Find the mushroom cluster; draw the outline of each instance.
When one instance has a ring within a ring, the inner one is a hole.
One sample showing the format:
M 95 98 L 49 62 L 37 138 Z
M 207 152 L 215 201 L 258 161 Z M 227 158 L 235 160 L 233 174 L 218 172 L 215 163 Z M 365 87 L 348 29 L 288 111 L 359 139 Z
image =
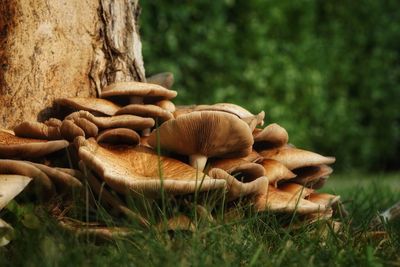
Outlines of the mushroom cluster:
M 43 122 L 23 122 L 11 130 L 0 129 L 0 209 L 23 190 L 28 194 L 45 203 L 57 196 L 66 202 L 73 196 L 81 196 L 70 192 L 78 191 L 86 185 L 108 207 L 120 214 L 139 221 L 141 225 L 150 225 L 147 217 L 128 208 L 127 199 L 140 200 L 147 199 L 174 198 L 178 204 L 187 205 L 191 195 L 214 193 L 224 199 L 224 207 L 230 214 L 238 202 L 245 203 L 256 212 L 272 212 L 282 214 L 297 214 L 303 221 L 310 222 L 331 217 L 339 196 L 316 192 L 326 181 L 332 171 L 331 165 L 336 159 L 297 148 L 289 142 L 288 131 L 274 122 L 264 127 L 264 111 L 254 114 L 236 104 L 220 103 L 209 105 L 175 106 L 171 101 L 178 93 L 171 89 L 173 78 L 172 73 L 163 73 L 148 78 L 147 83 L 135 82 L 122 82 L 110 84 L 102 90 L 100 98 L 61 98 L 53 101 L 62 115 Z M 172 229 L 192 229 L 193 225 L 188 217 L 182 215 L 169 219 L 168 227 Z M 58 212 L 60 225 L 67 229 L 78 229 L 77 224 L 71 225 L 63 212 Z M 211 220 L 214 212 L 194 203 L 196 210 Z M 85 226 L 87 231 L 103 233 L 111 231 L 102 226 Z M 11 227 L 0 220 L 0 227 Z

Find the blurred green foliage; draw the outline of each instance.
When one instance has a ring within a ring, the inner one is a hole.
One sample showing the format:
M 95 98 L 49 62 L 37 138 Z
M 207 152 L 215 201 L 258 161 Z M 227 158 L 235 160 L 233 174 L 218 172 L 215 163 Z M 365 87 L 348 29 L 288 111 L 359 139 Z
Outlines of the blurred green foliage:
M 400 164 L 397 154 L 400 150 L 400 11 L 400 2 L 395 0 L 376 1 L 372 0 L 347 1 L 303 0 L 293 1 L 271 0 L 240 0 L 210 1 L 142 0 L 141 30 L 143 45 L 143 52 L 147 74 L 168 71 L 174 72 L 176 81 L 174 88 L 179 94 L 175 103 L 182 104 L 228 102 L 239 104 L 253 112 L 266 111 L 266 123 L 277 122 L 288 130 L 291 142 L 298 146 L 338 157 L 336 167 L 347 168 L 382 169 L 399 168 Z

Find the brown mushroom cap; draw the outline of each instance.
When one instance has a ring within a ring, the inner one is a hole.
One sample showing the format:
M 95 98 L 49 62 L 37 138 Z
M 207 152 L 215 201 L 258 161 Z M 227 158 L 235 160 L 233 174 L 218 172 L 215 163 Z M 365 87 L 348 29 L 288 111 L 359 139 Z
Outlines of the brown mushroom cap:
M 177 92 L 172 90 L 167 89 L 157 84 L 145 83 L 130 81 L 132 82 L 120 82 L 111 84 L 105 87 L 101 93 L 101 98 L 112 98 L 124 96 L 135 96 L 142 97 L 148 99 L 153 102 L 159 101 L 163 99 L 171 99 L 177 96 Z
M 13 160 L 6 160 L 0 159 L 0 174 L 11 174 L 20 175 L 32 178 L 36 182 L 37 188 L 44 192 L 46 197 L 54 193 L 54 187 L 52 182 L 48 176 L 43 172 L 39 169 L 31 164 L 23 161 Z
M 278 161 L 270 159 L 264 159 L 260 164 L 263 166 L 264 170 L 264 175 L 268 177 L 270 183 L 276 186 L 279 181 L 291 179 L 297 176 L 292 172 L 283 164 Z
M 54 152 L 63 149 L 69 145 L 68 141 L 62 140 L 51 141 L 35 139 L 25 138 L 18 137 L 8 133 L 0 131 L 0 158 L 29 158 L 40 157 Z
M 155 121 L 151 118 L 144 118 L 132 115 L 119 115 L 111 117 L 97 117 L 90 113 L 86 111 L 79 111 L 70 114 L 64 119 L 69 120 L 75 120 L 79 118 L 84 118 L 93 123 L 99 128 L 103 129 L 114 128 L 127 128 L 135 130 L 142 130 L 148 128 L 154 127 Z
M 307 198 L 307 200 L 311 201 L 311 202 L 327 206 L 327 207 L 331 207 L 332 205 L 336 203 L 340 200 L 340 196 L 326 193 L 311 193 Z
M 268 193 L 266 194 L 257 196 L 254 207 L 258 211 L 284 212 L 290 213 L 295 212 L 301 214 L 308 214 L 322 211 L 326 210 L 326 207 L 301 198 L 292 194 L 278 189 L 270 185 L 268 188 Z
M 313 152 L 286 146 L 282 147 L 273 149 L 265 150 L 259 152 L 264 158 L 269 159 L 273 159 L 278 161 L 284 164 L 288 169 L 292 170 L 298 168 L 309 166 L 315 166 L 325 164 L 331 164 L 335 162 L 335 157 L 326 157 Z
M 218 104 L 208 105 L 199 105 L 194 107 L 194 111 L 217 111 L 226 112 L 235 115 L 247 123 L 252 131 L 254 130 L 257 125 L 263 125 L 264 123 L 265 112 L 261 111 L 259 114 L 255 115 L 250 112 L 242 107 L 235 104 L 229 103 L 216 103 Z
M 82 110 L 99 113 L 111 116 L 115 114 L 121 107 L 112 102 L 105 99 L 97 98 L 71 97 L 73 98 L 60 98 L 53 101 L 60 105 L 66 106 L 78 110 Z
M 50 126 L 44 123 L 36 122 L 22 122 L 22 123 L 18 125 L 14 128 L 14 132 L 16 136 L 29 138 L 33 138 L 49 140 L 55 140 L 62 139 L 59 126 Z
M 250 130 L 246 123 L 241 120 L 234 115 L 228 113 L 215 111 L 199 111 L 180 116 L 176 119 L 170 120 L 164 123 L 150 135 L 148 142 L 152 147 L 156 147 L 158 142 L 157 138 L 159 133 L 159 143 L 162 148 L 171 151 L 184 155 L 189 155 L 192 166 L 197 168 L 203 170 L 208 157 L 233 157 L 239 154 L 245 156 L 250 153 L 253 140 Z
M 282 127 L 275 123 L 273 123 L 264 128 L 262 131 L 256 131 L 254 137 L 254 145 L 256 149 L 263 149 L 268 148 L 279 147 L 283 146 L 288 143 L 288 139 L 289 139 L 287 131 Z
M 250 182 L 242 182 L 238 180 L 223 170 L 218 168 L 214 168 L 209 171 L 208 175 L 216 179 L 222 179 L 226 181 L 228 189 L 227 196 L 227 200 L 230 201 L 242 197 L 250 195 L 256 195 L 263 194 L 267 191 L 269 182 L 267 177 L 260 177 Z
M 126 128 L 116 128 L 114 129 L 109 129 L 105 130 L 98 135 L 96 139 L 98 143 L 120 144 L 132 145 L 134 146 L 138 145 L 140 141 L 140 137 L 139 135 L 136 131 Z
M 169 100 L 162 100 L 157 102 L 154 104 L 160 107 L 165 110 L 170 111 L 168 112 L 174 113 L 176 109 L 175 105 L 174 104 L 174 103 Z
M 142 117 L 159 118 L 161 123 L 162 122 L 163 122 L 174 118 L 172 113 L 155 105 L 147 104 L 148 105 L 138 104 L 132 104 L 125 106 L 118 110 L 115 115 L 119 115 L 128 114 L 134 115 Z
M 115 190 L 122 193 L 132 193 L 137 195 L 154 196 L 159 196 L 161 191 L 161 186 L 163 186 L 165 193 L 174 195 L 192 193 L 197 190 L 202 191 L 225 188 L 225 182 L 223 181 L 212 179 L 191 167 L 179 161 L 165 157 L 160 157 L 151 150 L 141 147 L 105 147 L 98 145 L 92 138 L 88 140 L 79 140 L 79 156 L 89 168 L 96 172 L 107 184 Z
M 19 175 L 10 175 L 0 174 L 0 210 L 2 209 L 13 199 L 27 186 L 32 179 L 30 177 Z
M 239 174 L 244 177 L 245 181 L 251 181 L 256 179 L 264 175 L 264 167 L 259 164 L 251 162 L 246 161 L 241 158 L 237 158 L 233 159 L 222 159 L 214 161 L 209 165 L 213 168 L 217 168 L 222 169 L 228 173 L 235 176 Z
M 73 141 L 76 137 L 81 136 L 85 137 L 85 133 L 83 129 L 82 129 L 78 126 L 71 120 L 64 120 L 60 128 L 61 135 L 66 139 L 70 141 Z
M 172 86 L 174 82 L 174 77 L 173 73 L 169 72 L 162 72 L 164 73 L 159 73 L 151 76 L 147 78 L 146 79 L 148 83 L 157 84 L 163 87 L 170 89 Z
M 37 168 L 47 175 L 61 190 L 65 190 L 67 188 L 82 188 L 82 183 L 75 177 L 65 172 L 53 167 L 51 167 L 41 164 L 29 162 L 26 162 Z
M 305 187 L 301 185 L 294 183 L 286 183 L 284 184 L 279 186 L 279 189 L 286 192 L 290 193 L 296 197 L 304 198 L 310 196 L 314 191 L 313 189 Z
M 330 175 L 333 171 L 334 170 L 330 167 L 326 165 L 321 165 L 317 166 L 310 166 L 293 170 L 293 172 L 298 175 L 292 181 L 300 184 L 309 186 L 313 187 L 313 185 L 319 181 L 322 177 L 326 177 Z

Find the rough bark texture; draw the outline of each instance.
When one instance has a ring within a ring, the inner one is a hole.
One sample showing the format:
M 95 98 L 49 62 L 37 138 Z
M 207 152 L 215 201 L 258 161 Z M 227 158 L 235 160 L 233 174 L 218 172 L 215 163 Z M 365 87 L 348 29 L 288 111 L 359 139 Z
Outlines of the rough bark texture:
M 141 44 L 138 32 L 137 21 L 140 9 L 136 0 L 0 0 L 0 128 L 10 128 L 25 120 L 42 120 L 53 114 L 55 109 L 51 108 L 53 99 L 61 97 L 82 96 L 96 96 L 103 86 L 111 82 L 135 80 L 144 81 L 145 74 L 141 52 Z

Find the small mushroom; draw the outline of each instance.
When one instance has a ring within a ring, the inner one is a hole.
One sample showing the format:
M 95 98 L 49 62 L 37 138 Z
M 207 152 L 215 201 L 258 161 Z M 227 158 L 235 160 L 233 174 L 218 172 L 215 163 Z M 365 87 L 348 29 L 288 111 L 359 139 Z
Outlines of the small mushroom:
M 269 182 L 267 177 L 263 176 L 256 179 L 250 182 L 242 182 L 238 180 L 234 177 L 230 175 L 222 169 L 212 168 L 207 174 L 215 179 L 221 179 L 226 180 L 228 189 L 227 190 L 227 200 L 230 201 L 246 196 L 251 195 L 256 195 L 261 194 L 267 190 Z
M 39 169 L 31 164 L 23 161 L 13 160 L 8 160 L 0 159 L 0 174 L 9 174 L 20 175 L 32 178 L 36 184 L 37 191 L 43 191 L 45 197 L 52 195 L 55 192 L 53 183 L 47 175 Z
M 156 122 L 151 118 L 144 118 L 132 115 L 119 115 L 111 117 L 97 117 L 90 113 L 86 111 L 80 111 L 69 114 L 65 119 L 74 121 L 80 118 L 83 118 L 91 122 L 101 129 L 116 128 L 127 128 L 135 130 L 142 130 L 148 128 L 152 128 Z
M 295 212 L 301 214 L 309 214 L 318 212 L 326 210 L 326 206 L 317 204 L 307 200 L 303 199 L 300 197 L 284 191 L 278 189 L 270 185 L 266 194 L 261 194 L 256 197 L 254 206 L 257 211 L 262 212 L 260 211 L 280 212 L 291 213 Z
M 31 158 L 40 157 L 54 152 L 63 149 L 69 145 L 68 141 L 64 140 L 49 141 L 45 140 L 34 139 L 18 137 L 9 133 L 4 132 L 0 130 L 0 158 Z
M 44 123 L 36 122 L 22 122 L 14 128 L 14 132 L 16 136 L 28 138 L 33 138 L 49 140 L 57 140 L 62 139 L 59 126 L 50 126 Z
M 58 169 L 41 164 L 30 162 L 26 162 L 37 168 L 47 175 L 61 190 L 65 190 L 67 188 L 82 188 L 83 186 L 81 182 L 75 177 L 63 171 L 58 170 Z
M 76 110 L 81 110 L 93 112 L 111 116 L 115 114 L 121 107 L 112 102 L 105 99 L 97 98 L 71 97 L 73 98 L 59 98 L 53 101 L 60 105 L 69 107 Z
M 12 175 L 0 174 L 0 210 L 2 209 L 13 199 L 27 186 L 32 179 L 30 177 L 19 175 Z
M 235 158 L 237 159 L 224 159 L 216 161 L 214 161 L 210 164 L 212 168 L 219 168 L 234 176 L 239 175 L 244 178 L 245 181 L 251 181 L 256 179 L 262 176 L 264 176 L 264 169 L 262 165 L 255 163 L 245 161 L 240 158 Z
M 83 129 L 82 129 L 78 126 L 71 120 L 64 120 L 61 125 L 60 130 L 62 136 L 69 141 L 73 141 L 76 137 L 81 136 L 85 137 L 85 133 Z
M 278 161 L 282 163 L 290 170 L 308 166 L 316 166 L 324 164 L 331 164 L 335 162 L 335 157 L 326 157 L 313 152 L 295 148 L 285 146 L 283 147 L 277 148 L 260 151 L 259 152 L 260 155 L 267 159 L 273 159 Z
M 324 178 L 329 176 L 333 171 L 333 169 L 327 165 L 320 165 L 318 166 L 311 166 L 295 169 L 294 168 L 293 172 L 298 175 L 292 181 L 300 184 L 309 186 L 314 188 L 314 185 Z
M 101 98 L 117 99 L 121 101 L 118 102 L 123 102 L 123 99 L 120 97 L 128 97 L 128 101 L 125 101 L 125 103 L 134 104 L 153 103 L 165 99 L 169 100 L 177 96 L 177 92 L 172 90 L 167 89 L 157 84 L 145 83 L 130 81 L 132 82 L 120 82 L 111 84 L 105 87 L 101 93 Z
M 199 111 L 180 116 L 175 119 L 167 121 L 164 123 L 150 135 L 148 142 L 152 147 L 156 147 L 159 142 L 161 148 L 181 154 L 189 156 L 190 165 L 201 171 L 204 169 L 208 157 L 235 157 L 246 156 L 250 153 L 253 140 L 250 130 L 246 123 L 241 120 L 234 115 L 228 113 L 215 111 Z M 159 141 L 157 139 L 159 134 Z
M 162 189 L 168 194 L 176 195 L 192 193 L 198 190 L 199 192 L 220 189 L 224 189 L 226 185 L 224 181 L 213 179 L 191 167 L 179 161 L 170 158 L 159 156 L 154 152 L 143 147 L 129 147 L 123 146 L 113 147 L 109 146 L 107 147 L 98 145 L 94 139 L 83 140 L 82 138 L 78 138 L 79 150 L 79 156 L 86 165 L 97 174 L 112 188 L 118 192 L 127 194 L 142 195 L 153 197 L 159 197 Z
M 256 150 L 268 148 L 281 147 L 287 144 L 289 139 L 287 131 L 282 127 L 275 123 L 269 125 L 262 130 L 261 131 L 257 130 L 253 132 L 254 138 L 254 146 Z
M 314 190 L 295 183 L 286 183 L 284 184 L 279 186 L 279 190 L 290 193 L 291 194 L 297 198 L 299 197 L 301 198 L 305 198 L 309 196 L 314 192 Z M 322 204 L 324 203 L 319 203 Z
M 135 146 L 139 144 L 140 140 L 140 136 L 139 135 L 136 131 L 126 128 L 117 128 L 113 129 L 108 129 L 103 131 L 98 135 L 96 139 L 98 143 L 118 144 L 123 145 L 131 145 Z
M 169 100 L 162 100 L 157 102 L 154 104 L 160 107 L 165 110 L 170 111 L 168 112 L 174 113 L 176 111 L 176 107 L 175 107 L 174 103 Z
M 172 113 L 155 105 L 147 104 L 148 105 L 135 104 L 132 104 L 125 106 L 120 109 L 116 112 L 116 115 L 130 114 L 142 117 L 148 117 L 156 119 L 160 119 L 161 124 L 163 122 L 174 118 Z
M 307 198 L 307 200 L 311 201 L 311 202 L 323 205 L 327 207 L 330 207 L 336 203 L 340 200 L 340 196 L 326 193 L 311 193 Z
M 264 159 L 260 164 L 263 166 L 264 170 L 264 175 L 268 177 L 271 184 L 277 187 L 277 183 L 282 180 L 286 180 L 293 179 L 297 175 L 292 172 L 283 164 L 278 161 L 270 159 Z
M 147 78 L 146 79 L 148 83 L 157 84 L 168 89 L 172 88 L 172 86 L 174 82 L 174 77 L 173 73 L 169 72 L 162 72 L 164 73 L 159 73 L 151 76 Z
M 157 106 L 148 104 L 147 105 L 139 104 L 130 104 L 120 109 L 116 114 L 116 115 L 120 115 L 129 114 L 142 117 L 146 117 L 150 118 L 157 119 L 159 120 L 160 124 L 166 121 L 174 118 L 172 113 Z M 142 135 L 147 136 L 150 134 L 150 128 L 146 128 L 148 129 L 144 129 Z
M 251 130 L 255 130 L 253 129 L 258 125 L 263 125 L 264 123 L 265 112 L 263 111 L 256 115 L 253 114 L 244 108 L 238 105 L 230 103 L 216 103 L 218 104 L 208 105 L 199 105 L 194 108 L 194 111 L 220 111 L 229 113 L 235 115 L 244 121 L 250 126 Z

